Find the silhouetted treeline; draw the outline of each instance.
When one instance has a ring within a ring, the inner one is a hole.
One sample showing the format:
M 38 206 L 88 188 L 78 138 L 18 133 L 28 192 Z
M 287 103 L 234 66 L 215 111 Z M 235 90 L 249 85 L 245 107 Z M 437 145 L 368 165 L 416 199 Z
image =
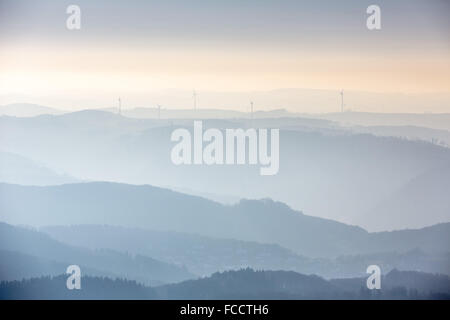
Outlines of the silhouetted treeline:
M 382 281 L 382 290 L 370 290 L 365 287 L 365 278 L 342 279 L 329 281 L 314 275 L 305 275 L 293 272 L 279 271 L 255 271 L 251 269 L 243 269 L 238 271 L 231 271 L 213 274 L 211 277 L 152 288 L 141 285 L 135 282 L 122 279 L 113 280 L 108 278 L 86 276 L 82 278 L 81 290 L 68 290 L 66 286 L 67 275 L 52 277 L 43 277 L 20 281 L 4 282 L 0 283 L 0 299 L 6 299 L 450 299 L 450 279 L 446 276 L 428 274 L 416 272 L 408 272 L 394 271 L 384 277 Z M 440 282 L 440 286 L 435 286 L 436 282 Z
M 123 279 L 112 279 L 104 277 L 94 277 L 86 276 L 82 277 L 81 287 L 80 291 L 76 289 L 70 290 L 66 287 L 67 275 L 61 275 L 56 277 L 44 276 L 46 277 L 34 278 L 20 281 L 2 282 L 0 285 L 0 299 L 51 299 L 49 300 L 57 299 L 155 299 L 156 296 L 152 288 L 141 285 L 136 282 Z

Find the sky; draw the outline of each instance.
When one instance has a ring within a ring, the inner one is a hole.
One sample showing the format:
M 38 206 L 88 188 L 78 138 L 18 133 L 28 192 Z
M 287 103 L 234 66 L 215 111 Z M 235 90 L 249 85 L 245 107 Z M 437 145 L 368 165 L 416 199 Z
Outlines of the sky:
M 153 98 L 159 92 L 167 90 L 210 92 L 249 92 L 293 88 L 336 91 L 373 92 L 387 95 L 396 93 L 414 96 L 436 93 L 450 97 L 450 18 L 450 2 L 443 0 L 422 1 L 418 0 L 280 1 L 252 0 L 243 1 L 181 0 L 153 1 L 75 0 L 71 1 L 27 0 L 0 0 L 0 104 L 23 102 L 45 104 L 66 109 L 111 106 L 120 94 L 129 105 L 144 106 L 156 104 Z M 366 26 L 367 6 L 377 4 L 381 9 L 381 30 L 368 30 Z M 66 29 L 67 8 L 72 3 L 81 8 L 81 30 Z M 447 98 L 426 111 L 432 112 L 450 111 Z M 317 112 L 317 102 L 298 106 L 296 111 Z M 382 111 L 408 112 L 410 106 L 406 103 Z M 186 94 L 186 108 L 192 107 Z

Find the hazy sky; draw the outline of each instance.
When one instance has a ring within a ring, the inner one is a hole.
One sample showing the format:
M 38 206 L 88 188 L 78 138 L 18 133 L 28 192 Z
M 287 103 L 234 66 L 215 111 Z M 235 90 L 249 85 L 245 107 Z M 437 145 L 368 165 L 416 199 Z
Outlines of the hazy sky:
M 450 93 L 450 18 L 450 1 L 441 0 L 351 1 L 276 1 L 253 0 L 245 1 L 226 0 L 220 1 L 131 1 L 95 0 L 47 1 L 0 0 L 0 103 L 24 101 L 28 102 L 57 104 L 63 108 L 77 108 L 79 101 L 91 101 L 91 105 L 109 106 L 118 94 L 124 96 L 134 103 L 142 105 L 155 103 L 145 93 L 166 89 L 210 91 L 247 91 L 286 88 L 303 88 L 378 92 L 387 93 L 397 92 L 414 94 L 435 92 Z M 366 27 L 366 9 L 371 3 L 381 6 L 381 30 L 369 31 Z M 66 28 L 66 7 L 75 3 L 81 7 L 81 30 L 71 31 Z M 301 111 L 315 112 L 303 106 Z

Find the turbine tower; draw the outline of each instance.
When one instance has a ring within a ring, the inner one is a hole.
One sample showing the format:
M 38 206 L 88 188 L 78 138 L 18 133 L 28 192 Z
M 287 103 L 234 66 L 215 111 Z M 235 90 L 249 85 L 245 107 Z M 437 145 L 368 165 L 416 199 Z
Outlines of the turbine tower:
M 250 103 L 251 109 L 251 119 L 253 119 L 253 108 L 254 104 L 252 100 Z
M 344 92 L 343 88 L 340 92 L 341 98 L 341 112 L 344 112 Z
M 158 119 L 160 119 L 160 117 L 161 105 L 157 105 L 158 109 Z
M 121 115 L 121 99 L 119 96 L 118 101 L 118 114 Z

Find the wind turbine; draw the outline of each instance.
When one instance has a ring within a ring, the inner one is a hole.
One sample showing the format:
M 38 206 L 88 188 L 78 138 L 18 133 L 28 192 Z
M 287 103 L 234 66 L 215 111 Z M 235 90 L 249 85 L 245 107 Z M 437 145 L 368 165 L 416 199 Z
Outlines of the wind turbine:
M 121 115 L 121 99 L 119 96 L 118 101 L 118 114 Z
M 344 112 L 344 92 L 343 88 L 340 92 L 341 98 L 341 112 Z

